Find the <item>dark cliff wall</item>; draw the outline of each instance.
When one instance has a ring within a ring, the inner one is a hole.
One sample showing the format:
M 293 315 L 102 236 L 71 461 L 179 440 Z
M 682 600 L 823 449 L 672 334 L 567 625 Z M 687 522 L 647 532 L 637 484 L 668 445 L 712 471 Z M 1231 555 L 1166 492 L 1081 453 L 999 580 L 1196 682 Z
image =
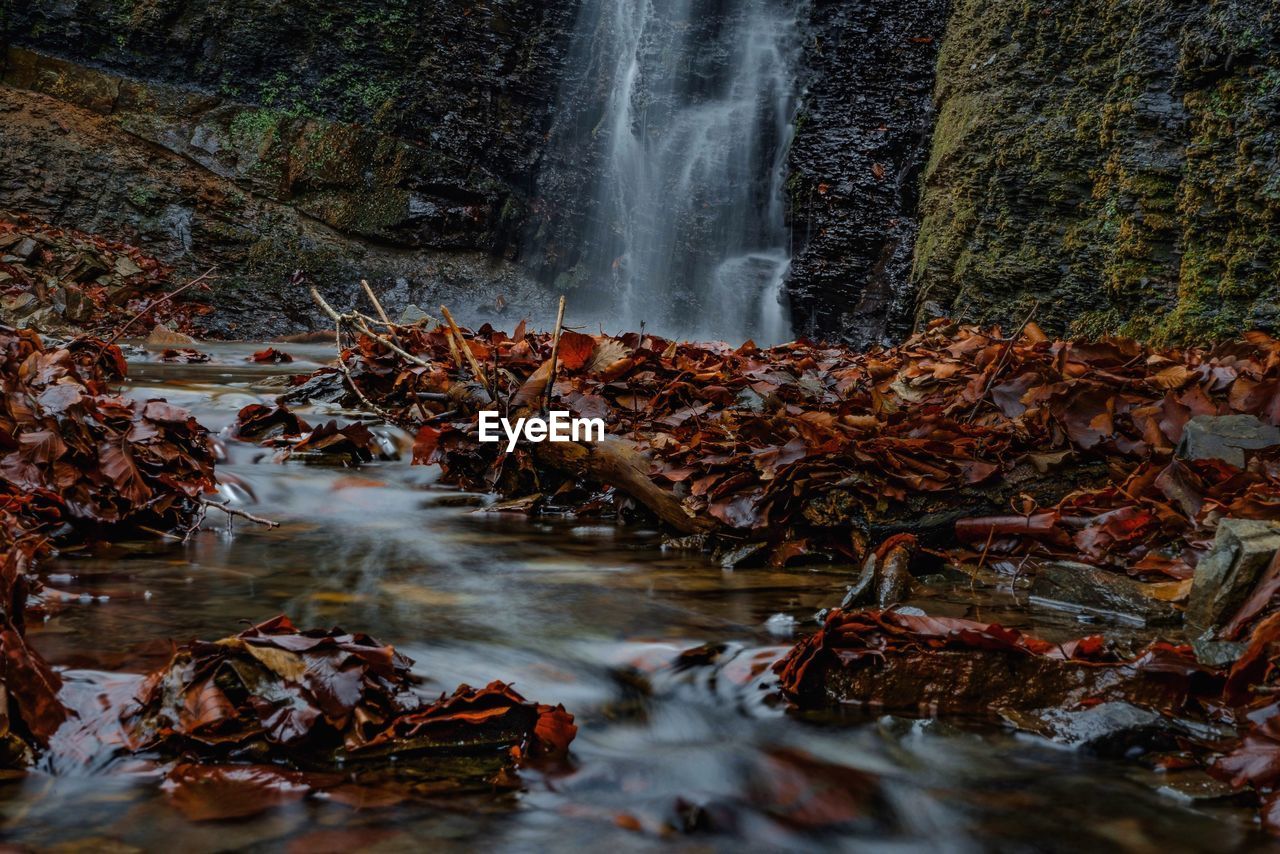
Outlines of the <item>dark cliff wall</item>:
M 580 250 L 588 213 L 560 199 L 589 178 L 582 159 L 543 167 L 578 0 L 494 0 L 488 3 L 259 0 L 230 4 L 201 0 L 30 0 L 2 17 L 7 45 L 0 144 L 13 155 L 0 164 L 0 210 L 31 212 L 60 224 L 135 240 L 188 273 L 218 262 L 216 332 L 252 335 L 303 329 L 316 319 L 305 293 L 286 287 L 294 266 L 306 267 L 338 301 L 351 303 L 359 276 L 368 276 L 392 306 L 441 298 L 488 305 L 501 293 L 515 312 L 537 311 L 547 293 L 524 274 L 529 267 L 549 279 L 545 257 L 518 258 L 521 236 L 542 228 L 561 271 Z M 903 290 L 915 228 L 915 186 L 926 151 L 934 58 L 945 13 L 945 0 L 813 0 L 804 33 L 804 96 L 791 158 L 790 215 L 795 235 L 792 286 L 800 330 L 870 342 L 901 326 L 911 304 Z M 534 199 L 537 175 L 551 175 Z M 716 18 L 705 15 L 711 42 Z
M 167 259 L 189 269 L 217 261 L 225 276 L 215 293 L 243 332 L 282 331 L 309 322 L 305 296 L 281 291 L 293 265 L 309 266 L 331 291 L 350 290 L 361 273 L 377 280 L 394 305 L 453 291 L 490 301 L 499 293 L 534 290 L 504 258 L 514 254 L 543 140 L 549 127 L 562 54 L 575 3 L 501 0 L 478 4 L 405 0 L 335 4 L 305 0 L 252 0 L 234 4 L 185 0 L 33 0 L 11 8 L 4 20 L 6 44 L 4 149 L 12 153 L 0 167 L 0 208 L 34 213 L 62 224 L 137 240 Z M 255 316 L 274 307 L 281 329 L 255 327 Z
M 1210 340 L 1257 326 L 1274 329 L 1280 321 L 1280 180 L 1280 9 L 1273 0 L 1083 0 L 1032 3 L 957 0 L 939 59 L 937 124 L 924 180 L 921 227 L 912 279 L 919 292 L 920 318 L 942 311 L 973 320 L 1017 322 L 1039 301 L 1036 319 L 1048 329 L 1090 335 L 1121 331 L 1159 340 Z
M 908 281 L 917 227 L 916 211 L 920 173 L 927 154 L 933 118 L 932 97 L 936 57 L 947 14 L 948 0 L 811 0 L 804 50 L 804 89 L 789 161 L 790 216 L 794 242 L 790 286 L 796 331 L 868 344 L 903 332 L 909 324 L 912 304 Z

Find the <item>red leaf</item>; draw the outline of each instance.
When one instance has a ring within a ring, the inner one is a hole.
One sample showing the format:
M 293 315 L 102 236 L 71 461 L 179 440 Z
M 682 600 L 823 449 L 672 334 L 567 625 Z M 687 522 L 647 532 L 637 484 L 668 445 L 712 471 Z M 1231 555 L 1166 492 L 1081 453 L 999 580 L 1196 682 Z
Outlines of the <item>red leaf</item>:
M 430 464 L 438 459 L 437 454 L 439 439 L 444 430 L 433 426 L 424 424 L 419 429 L 415 438 L 412 450 L 412 462 L 419 465 Z
M 568 370 L 578 370 L 585 366 L 595 348 L 596 343 L 593 337 L 570 330 L 564 330 L 561 335 L 557 351 L 559 364 Z
M 254 353 L 249 357 L 249 360 L 257 363 L 272 363 L 276 364 L 293 362 L 293 357 L 287 353 L 272 348 L 268 348 Z
M 140 504 L 146 501 L 152 494 L 134 460 L 130 447 L 120 440 L 106 441 L 100 447 L 100 454 L 103 473 L 109 477 L 119 494 L 133 504 Z

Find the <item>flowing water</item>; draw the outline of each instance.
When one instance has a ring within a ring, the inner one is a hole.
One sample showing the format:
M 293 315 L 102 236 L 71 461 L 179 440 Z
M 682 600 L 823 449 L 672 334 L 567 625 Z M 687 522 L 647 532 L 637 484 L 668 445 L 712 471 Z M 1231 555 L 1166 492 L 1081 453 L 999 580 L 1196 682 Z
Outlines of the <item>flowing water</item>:
M 574 208 L 585 212 L 578 255 L 567 275 L 596 299 L 585 308 L 593 320 L 606 317 L 623 329 L 637 329 L 642 322 L 660 334 L 777 344 L 791 337 L 784 287 L 789 263 L 784 201 L 785 166 L 797 96 L 798 23 L 795 0 L 583 0 L 577 20 L 548 153 L 552 163 L 574 162 L 590 177 L 574 194 Z
M 639 850 L 657 846 L 701 850 L 1076 850 L 1086 846 L 1133 851 L 1234 850 L 1258 843 L 1245 828 L 1248 812 L 1161 794 L 1162 779 L 1129 763 L 1087 757 L 993 728 L 870 716 L 807 716 L 789 712 L 773 693 L 767 667 L 798 634 L 812 630 L 815 611 L 838 602 L 849 580 L 849 566 L 727 571 L 698 554 L 663 550 L 657 532 L 574 520 L 536 520 L 478 511 L 486 500 L 436 484 L 434 469 L 387 461 L 349 470 L 278 462 L 259 447 L 229 441 L 220 471 L 241 481 L 233 496 L 284 525 L 270 531 L 214 514 L 190 543 L 125 543 L 88 556 L 66 556 L 43 568 L 46 583 L 74 596 L 54 616 L 30 630 L 34 644 L 64 672 L 67 698 L 87 713 L 131 694 L 142 672 L 167 660 L 170 639 L 219 638 L 283 611 L 302 627 L 340 625 L 392 643 L 415 660 L 415 670 L 435 689 L 507 679 L 531 700 L 565 704 L 580 724 L 569 770 L 551 776 L 522 771 L 523 791 L 362 810 L 314 798 L 236 822 L 190 823 L 168 804 L 159 786 L 162 769 L 75 737 L 77 724 L 67 725 L 36 773 L 0 779 L 0 838 L 17 845 L 65 850 L 290 850 Z M 212 364 L 175 366 L 135 361 L 128 393 L 186 405 L 215 432 L 230 424 L 240 406 L 271 397 L 258 384 L 273 368 L 243 362 L 253 346 L 219 345 Z M 1034 613 L 1007 591 L 972 592 L 938 580 L 917 603 L 933 613 L 969 616 L 1026 628 Z M 1041 614 L 1034 627 L 1051 638 L 1080 632 L 1069 620 Z M 408 437 L 388 430 L 387 439 L 404 449 Z M 705 643 L 713 645 L 695 657 L 679 655 Z M 319 361 L 328 353 L 290 347 Z

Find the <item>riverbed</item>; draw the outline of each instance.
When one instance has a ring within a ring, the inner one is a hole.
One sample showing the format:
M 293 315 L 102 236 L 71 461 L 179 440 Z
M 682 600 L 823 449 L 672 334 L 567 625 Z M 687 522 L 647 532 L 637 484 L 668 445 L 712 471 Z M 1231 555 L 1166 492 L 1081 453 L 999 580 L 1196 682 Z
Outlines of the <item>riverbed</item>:
M 895 850 L 1077 850 L 1085 846 L 1134 851 L 1233 850 L 1258 846 L 1249 811 L 1175 791 L 1159 775 L 1122 759 L 1093 757 L 987 725 L 915 720 L 862 713 L 799 716 L 774 694 L 768 666 L 798 637 L 816 628 L 815 613 L 840 601 L 853 570 L 843 565 L 727 570 L 703 554 L 664 548 L 660 532 L 591 520 L 537 519 L 487 510 L 490 499 L 438 484 L 434 468 L 409 466 L 409 436 L 379 427 L 401 458 L 352 469 L 274 460 L 273 451 L 222 437 L 226 499 L 282 524 L 270 530 L 213 511 L 192 540 L 116 544 L 89 554 L 67 554 L 41 567 L 45 583 L 65 598 L 29 637 L 64 676 L 67 697 L 85 713 L 128 698 L 144 673 L 166 662 L 173 640 L 216 639 L 283 612 L 301 627 L 342 626 L 396 645 L 432 690 L 504 679 L 533 701 L 564 704 L 580 726 L 568 769 L 521 773 L 522 789 L 362 810 L 316 797 L 241 821 L 190 822 L 169 804 L 161 787 L 164 763 L 128 756 L 67 724 L 34 772 L 0 781 L 0 820 L 6 841 L 36 848 L 211 851 L 228 850 L 589 849 L 803 850 L 864 847 Z M 183 405 L 217 435 L 245 404 L 272 400 L 271 376 L 308 371 L 333 355 L 322 345 L 286 346 L 298 361 L 282 366 L 247 363 L 253 344 L 203 347 L 214 358 L 205 364 L 163 365 L 155 354 L 134 354 L 126 394 Z M 1071 615 L 1036 610 L 1013 588 L 976 589 L 963 575 L 942 573 L 910 603 L 930 612 L 995 621 L 1060 639 L 1088 632 Z M 299 410 L 310 420 L 360 417 L 321 406 Z

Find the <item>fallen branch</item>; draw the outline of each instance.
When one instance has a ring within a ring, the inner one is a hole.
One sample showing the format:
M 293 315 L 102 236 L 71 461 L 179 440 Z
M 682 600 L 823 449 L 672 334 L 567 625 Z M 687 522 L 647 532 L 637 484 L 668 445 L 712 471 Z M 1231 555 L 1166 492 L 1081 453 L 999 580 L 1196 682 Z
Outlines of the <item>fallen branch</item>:
M 240 509 L 229 506 L 229 504 L 209 500 L 201 497 L 199 500 L 202 505 L 206 507 L 214 507 L 231 516 L 237 516 L 243 518 L 260 525 L 270 528 L 275 528 L 280 527 L 280 523 L 256 515 Z
M 675 494 L 657 485 L 649 476 L 649 460 L 627 442 L 612 436 L 606 436 L 603 440 L 589 444 L 570 442 L 545 442 L 532 445 L 531 450 L 537 460 L 579 480 L 592 479 L 611 486 L 633 498 L 654 513 L 660 520 L 683 534 L 707 533 L 722 527 L 713 517 L 690 511 Z
M 391 423 L 393 416 L 370 400 L 355 382 L 343 357 L 342 326 L 345 316 L 337 313 L 318 292 L 313 286 L 310 290 L 313 300 L 334 321 L 338 368 L 343 375 L 348 385 L 362 402 L 371 410 Z
M 400 343 L 387 313 L 371 288 L 367 280 L 361 279 L 361 286 L 370 300 L 382 321 L 386 326 L 391 337 L 395 341 L 398 346 Z

